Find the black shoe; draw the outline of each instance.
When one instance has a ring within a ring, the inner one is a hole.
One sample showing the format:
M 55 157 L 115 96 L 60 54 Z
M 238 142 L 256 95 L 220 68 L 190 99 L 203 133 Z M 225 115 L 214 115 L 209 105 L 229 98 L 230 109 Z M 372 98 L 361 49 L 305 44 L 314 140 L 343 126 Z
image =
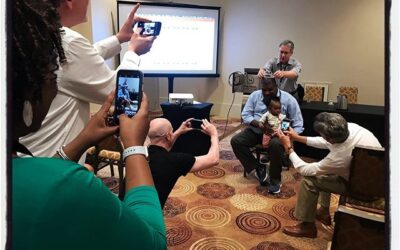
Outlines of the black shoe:
M 290 160 L 288 155 L 284 155 L 286 156 L 283 156 L 282 161 L 282 170 L 288 170 L 291 165 L 292 167 L 292 163 L 291 160 Z
M 282 187 L 281 181 L 276 180 L 272 179 L 271 180 L 270 184 L 268 188 L 268 192 L 272 194 L 279 194 L 281 191 L 281 185 Z
M 261 164 L 265 164 L 269 162 L 270 160 L 268 155 L 265 155 L 260 158 L 260 162 Z
M 255 176 L 259 181 L 261 186 L 265 186 L 268 185 L 269 181 L 269 176 L 266 170 L 266 166 L 264 165 L 262 165 L 256 168 Z

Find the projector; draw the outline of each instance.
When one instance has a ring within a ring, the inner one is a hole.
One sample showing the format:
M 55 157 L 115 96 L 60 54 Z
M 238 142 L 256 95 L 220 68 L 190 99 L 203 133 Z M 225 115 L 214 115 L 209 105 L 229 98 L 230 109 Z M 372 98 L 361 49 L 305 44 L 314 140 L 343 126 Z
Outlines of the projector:
M 170 93 L 169 96 L 169 103 L 180 104 L 180 105 L 187 104 L 193 104 L 193 100 L 194 98 L 193 94 L 187 93 Z

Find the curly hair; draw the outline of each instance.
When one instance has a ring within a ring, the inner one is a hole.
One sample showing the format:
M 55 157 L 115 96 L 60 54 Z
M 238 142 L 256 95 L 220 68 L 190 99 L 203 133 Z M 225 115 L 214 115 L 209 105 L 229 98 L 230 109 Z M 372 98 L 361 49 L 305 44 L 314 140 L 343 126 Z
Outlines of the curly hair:
M 28 93 L 33 94 L 33 100 L 40 101 L 42 85 L 48 83 L 56 84 L 56 72 L 61 64 L 65 62 L 66 58 L 62 47 L 60 18 L 57 9 L 60 1 L 52 0 L 14 0 L 12 5 L 12 42 L 11 60 L 12 62 L 12 82 L 11 86 L 13 89 L 12 94 L 14 113 L 18 115 L 22 109 L 22 104 Z

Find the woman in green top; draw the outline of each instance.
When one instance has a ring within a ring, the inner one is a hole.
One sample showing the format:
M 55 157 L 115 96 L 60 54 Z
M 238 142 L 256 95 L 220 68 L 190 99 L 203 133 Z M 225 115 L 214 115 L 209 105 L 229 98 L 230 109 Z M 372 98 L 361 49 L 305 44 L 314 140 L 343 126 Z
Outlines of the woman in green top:
M 120 117 L 120 127 L 106 127 L 105 118 L 113 100 L 113 92 L 108 96 L 100 111 L 95 115 L 77 138 L 61 150 L 62 157 L 73 161 L 56 158 L 17 158 L 17 152 L 30 153 L 27 149 L 18 142 L 19 137 L 38 130 L 57 92 L 56 76 L 55 72 L 58 68 L 57 57 L 63 66 L 67 65 L 61 43 L 59 18 L 56 10 L 50 1 L 55 0 L 14 0 L 12 4 L 12 31 L 9 39 L 12 46 L 12 65 L 9 71 L 12 78 L 13 135 L 12 184 L 12 241 L 6 244 L 13 249 L 166 249 L 165 227 L 160 206 L 147 161 L 143 155 L 132 155 L 126 158 L 126 189 L 129 190 L 123 202 L 108 190 L 99 179 L 75 162 L 86 149 L 119 129 L 123 144 L 127 147 L 143 145 L 148 129 L 148 102 L 144 94 L 141 108 L 135 117 L 131 119 L 125 116 Z

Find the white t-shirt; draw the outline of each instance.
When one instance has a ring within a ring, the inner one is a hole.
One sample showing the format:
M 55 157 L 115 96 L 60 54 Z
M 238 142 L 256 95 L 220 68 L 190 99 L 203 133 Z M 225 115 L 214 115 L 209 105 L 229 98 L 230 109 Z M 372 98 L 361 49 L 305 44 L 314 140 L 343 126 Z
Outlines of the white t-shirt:
M 307 137 L 307 145 L 316 148 L 331 150 L 325 158 L 318 162 L 306 163 L 294 152 L 291 153 L 289 157 L 297 171 L 304 176 L 313 176 L 327 174 L 335 174 L 341 176 L 348 181 L 350 165 L 352 157 L 352 150 L 357 146 L 382 147 L 377 138 L 368 130 L 354 123 L 348 123 L 348 127 L 350 134 L 346 141 L 342 143 L 331 144 L 321 137 Z
M 65 33 L 61 36 L 67 60 L 57 73 L 58 75 L 58 92 L 50 107 L 49 111 L 45 118 L 39 131 L 32 133 L 20 138 L 20 142 L 30 150 L 34 156 L 51 157 L 56 154 L 57 149 L 73 140 L 81 131 L 88 122 L 90 118 L 90 103 L 102 104 L 109 93 L 115 89 L 116 79 L 116 71 L 111 70 L 103 61 L 118 54 L 121 50 L 120 44 L 116 36 L 109 37 L 93 45 L 85 38 L 80 34 L 64 26 Z M 118 68 L 137 69 L 141 59 L 134 52 L 128 51 L 124 56 L 122 63 Z M 84 164 L 85 154 L 79 161 L 80 164 Z

